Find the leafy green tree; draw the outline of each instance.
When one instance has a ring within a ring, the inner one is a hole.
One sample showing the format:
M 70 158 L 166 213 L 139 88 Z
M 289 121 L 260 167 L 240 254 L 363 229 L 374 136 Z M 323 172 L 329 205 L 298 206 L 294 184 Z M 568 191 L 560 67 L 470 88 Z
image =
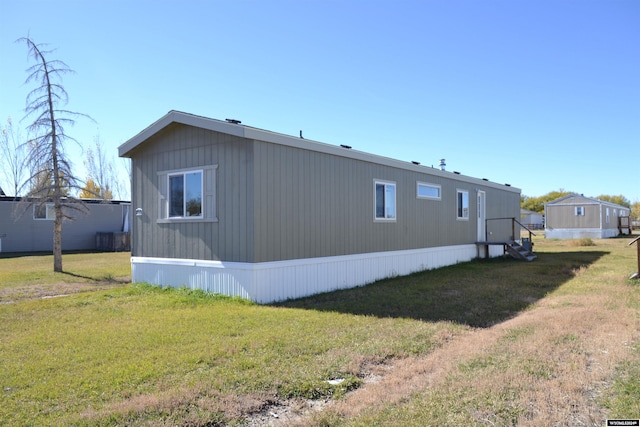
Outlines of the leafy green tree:
M 631 202 L 627 198 L 622 195 L 610 196 L 612 195 L 601 195 L 597 197 L 597 199 L 608 202 L 620 205 L 629 208 L 631 207 Z
M 545 204 L 549 202 L 574 193 L 572 192 L 568 192 L 561 189 L 557 191 L 552 191 L 542 196 L 537 197 L 521 196 L 521 208 L 529 210 L 535 212 L 544 214 L 544 208 Z
M 521 195 L 521 208 L 544 214 L 544 208 L 545 204 L 552 201 L 576 193 L 574 192 L 566 191 L 560 188 L 559 190 L 550 192 L 542 196 L 536 197 L 530 197 L 525 195 Z M 610 196 L 612 195 L 599 195 L 597 199 L 630 208 L 633 206 L 627 198 L 622 195 Z

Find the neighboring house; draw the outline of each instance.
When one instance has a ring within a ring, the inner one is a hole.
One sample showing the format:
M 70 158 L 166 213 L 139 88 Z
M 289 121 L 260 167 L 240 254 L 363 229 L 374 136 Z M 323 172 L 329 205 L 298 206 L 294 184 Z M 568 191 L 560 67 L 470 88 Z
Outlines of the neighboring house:
M 544 215 L 540 213 L 524 209 L 521 209 L 520 218 L 520 222 L 527 227 L 532 230 L 539 229 L 544 229 Z
M 571 239 L 586 238 L 606 238 L 613 237 L 623 234 L 630 234 L 630 208 L 576 194 L 572 194 L 547 203 L 545 207 L 545 238 Z
M 55 216 L 52 203 L 40 206 L 34 203 L 30 205 L 25 201 L 19 198 L 0 196 L 0 252 L 49 252 L 53 250 L 53 224 Z M 71 213 L 76 218 L 72 221 L 65 220 L 62 229 L 62 251 L 83 250 L 96 250 L 96 235 L 103 232 L 112 233 L 127 231 L 130 223 L 130 202 L 110 201 L 84 200 L 89 211 L 85 213 L 80 211 Z
M 245 126 L 236 120 L 221 121 L 180 112 L 172 111 L 119 147 L 119 156 L 132 158 L 132 204 L 136 212 L 132 224 L 132 281 L 171 286 L 182 286 L 241 297 L 264 303 L 363 285 L 384 278 L 471 260 L 480 254 L 477 241 L 514 239 L 511 220 L 485 221 L 492 218 L 519 218 L 520 189 L 433 168 L 356 151 L 347 146 L 335 146 Z M 503 256 L 503 246 L 490 246 L 489 256 Z

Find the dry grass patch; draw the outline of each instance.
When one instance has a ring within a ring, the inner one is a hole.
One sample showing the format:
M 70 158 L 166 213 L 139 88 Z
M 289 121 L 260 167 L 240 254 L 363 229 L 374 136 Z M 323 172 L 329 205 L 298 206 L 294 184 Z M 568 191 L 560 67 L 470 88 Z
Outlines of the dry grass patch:
M 590 238 L 582 238 L 580 239 L 570 240 L 569 245 L 569 246 L 574 247 L 585 247 L 594 246 L 597 244 Z
M 315 414 L 297 425 L 318 425 L 375 426 L 397 425 L 418 426 L 498 425 L 538 426 L 543 425 L 603 425 L 605 419 L 613 416 L 635 418 L 638 414 L 640 388 L 633 385 L 633 379 L 640 379 L 640 362 L 637 346 L 640 339 L 639 288 L 629 285 L 625 278 L 627 265 L 633 256 L 620 251 L 621 241 L 598 243 L 612 251 L 590 265 L 572 261 L 573 255 L 556 257 L 555 262 L 544 256 L 540 262 L 566 278 L 566 282 L 516 316 L 489 328 L 472 330 L 426 355 L 398 361 L 391 372 L 376 384 L 368 384 L 337 402 L 330 404 L 322 414 Z M 621 397 L 613 403 L 609 399 L 612 394 Z M 552 245 L 550 253 L 557 253 L 558 247 Z M 631 402 L 630 396 L 635 396 L 636 403 Z
M 42 254 L 18 256 L 14 254 L 1 254 L 0 259 L 0 303 L 9 303 L 22 300 L 72 294 L 89 291 L 107 289 L 129 283 L 131 274 L 130 263 L 130 253 L 125 252 L 109 253 L 64 253 L 63 258 L 64 273 L 53 272 L 53 255 Z
M 20 286 L 9 288 L 0 288 L 0 303 L 14 303 L 18 301 L 28 299 L 57 297 L 66 296 L 82 292 L 111 289 L 112 288 L 121 286 L 131 280 L 127 277 L 118 280 L 102 281 L 98 281 L 94 283 L 60 283 L 36 285 Z
M 616 366 L 629 357 L 630 343 L 637 338 L 633 311 L 621 309 L 620 316 L 604 319 L 593 313 L 599 307 L 588 301 L 575 301 L 579 307 L 538 308 L 493 328 L 471 332 L 426 356 L 398 361 L 391 372 L 378 383 L 367 385 L 328 407 L 333 413 L 315 417 L 312 421 L 321 426 L 327 419 L 339 420 L 336 425 L 478 425 L 601 425 L 608 415 L 598 400 L 609 385 Z

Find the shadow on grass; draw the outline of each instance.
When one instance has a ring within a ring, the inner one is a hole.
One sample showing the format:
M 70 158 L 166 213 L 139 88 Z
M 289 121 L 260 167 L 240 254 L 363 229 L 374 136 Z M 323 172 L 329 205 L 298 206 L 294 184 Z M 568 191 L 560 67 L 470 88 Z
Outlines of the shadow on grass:
M 37 257 L 51 256 L 54 254 L 50 251 L 40 251 L 36 252 L 0 252 L 0 259 L 7 258 Z M 76 254 L 90 254 L 111 253 L 115 253 L 111 251 L 106 252 L 94 250 L 73 250 L 71 251 L 63 251 L 63 255 Z
M 447 267 L 379 281 L 362 287 L 321 294 L 301 299 L 286 301 L 273 306 L 298 308 L 382 317 L 405 318 L 427 321 L 449 321 L 474 327 L 487 327 L 507 320 L 556 289 L 576 275 L 581 269 L 589 266 L 608 252 L 601 251 L 579 251 L 555 253 L 538 253 L 538 258 L 532 262 L 517 261 L 510 258 L 499 258 L 487 260 L 478 260 Z
M 61 274 L 65 274 L 65 275 L 94 282 L 99 283 L 104 283 L 104 282 L 116 284 L 122 284 L 130 282 L 129 278 L 117 278 L 110 275 L 101 276 L 99 277 L 95 277 L 87 276 L 66 271 L 62 271 Z

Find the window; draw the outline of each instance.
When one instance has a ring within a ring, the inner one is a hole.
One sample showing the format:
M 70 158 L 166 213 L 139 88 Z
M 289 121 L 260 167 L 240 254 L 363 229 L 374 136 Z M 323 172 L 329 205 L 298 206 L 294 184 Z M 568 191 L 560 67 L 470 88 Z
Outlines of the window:
M 441 200 L 441 187 L 438 185 L 425 183 L 421 182 L 417 182 L 417 198 L 430 199 Z
M 55 212 L 53 204 L 43 204 L 41 205 L 34 205 L 33 218 L 36 220 L 55 220 Z
M 391 182 L 383 182 L 377 181 L 374 183 L 375 189 L 375 220 L 396 220 L 396 184 Z
M 195 171 L 186 173 L 172 174 L 168 175 L 169 183 L 169 218 L 175 218 L 177 217 L 202 218 L 203 214 L 202 206 L 203 194 L 202 171 Z
M 585 214 L 584 207 L 582 206 L 576 206 L 575 209 L 575 215 L 578 216 L 584 216 Z
M 606 223 L 609 223 L 610 221 L 610 210 L 607 206 L 606 211 Z
M 209 165 L 190 169 L 158 171 L 158 189 L 159 193 L 157 221 L 161 223 L 169 223 L 186 221 L 193 222 L 217 222 L 216 187 L 216 177 L 217 165 Z
M 469 218 L 469 195 L 468 191 L 461 190 L 457 190 L 457 219 L 468 220 Z

